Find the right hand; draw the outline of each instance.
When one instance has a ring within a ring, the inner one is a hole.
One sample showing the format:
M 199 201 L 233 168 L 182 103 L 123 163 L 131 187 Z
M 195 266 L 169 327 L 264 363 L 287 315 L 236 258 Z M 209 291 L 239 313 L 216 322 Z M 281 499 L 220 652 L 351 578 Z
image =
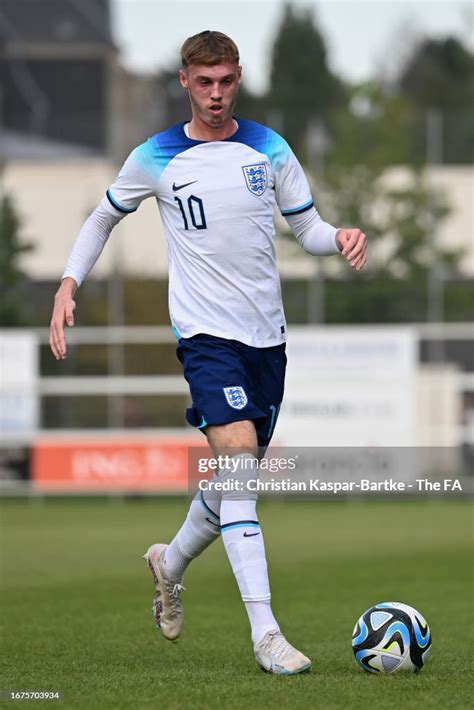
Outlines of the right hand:
M 64 329 L 65 322 L 71 328 L 74 324 L 74 310 L 76 306 L 75 302 L 73 298 L 78 287 L 76 281 L 70 277 L 66 277 L 62 282 L 59 289 L 54 298 L 54 304 L 50 327 L 50 331 L 49 344 L 54 356 L 58 360 L 66 359 L 67 351 Z

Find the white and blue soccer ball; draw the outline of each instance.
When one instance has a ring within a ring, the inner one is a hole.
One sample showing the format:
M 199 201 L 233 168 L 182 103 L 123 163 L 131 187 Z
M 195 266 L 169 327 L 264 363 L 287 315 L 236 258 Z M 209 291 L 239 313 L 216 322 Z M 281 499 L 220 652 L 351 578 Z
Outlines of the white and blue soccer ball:
M 402 671 L 415 673 L 421 670 L 429 657 L 432 647 L 432 639 L 430 629 L 425 619 L 417 610 L 410 606 L 399 602 L 385 602 L 375 605 L 364 612 L 355 625 L 352 637 L 352 646 L 356 661 L 366 672 L 387 674 Z

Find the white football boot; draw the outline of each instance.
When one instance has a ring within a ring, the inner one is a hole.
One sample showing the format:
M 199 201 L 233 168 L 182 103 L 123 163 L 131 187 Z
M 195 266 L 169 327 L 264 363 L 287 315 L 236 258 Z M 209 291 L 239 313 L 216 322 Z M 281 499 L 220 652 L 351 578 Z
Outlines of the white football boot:
M 178 638 L 182 629 L 184 614 L 181 599 L 181 592 L 185 589 L 180 582 L 170 580 L 163 574 L 162 563 L 167 544 L 153 544 L 147 551 L 143 557 L 147 562 L 149 568 L 152 574 L 156 591 L 152 607 L 153 614 L 157 628 L 161 631 L 164 637 L 169 640 L 174 640 Z
M 285 675 L 292 675 L 310 671 L 312 665 L 310 660 L 290 644 L 287 641 L 281 632 L 275 630 L 267 632 L 261 641 L 254 646 L 255 655 L 257 663 L 264 671 L 271 673 Z

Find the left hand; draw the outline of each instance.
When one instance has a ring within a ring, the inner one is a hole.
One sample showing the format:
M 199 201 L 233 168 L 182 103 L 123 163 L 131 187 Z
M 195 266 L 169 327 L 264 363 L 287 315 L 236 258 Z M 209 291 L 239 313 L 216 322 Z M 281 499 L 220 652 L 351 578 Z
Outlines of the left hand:
M 367 261 L 367 237 L 359 228 L 339 228 L 336 234 L 336 243 L 342 254 L 345 257 L 352 267 L 359 271 L 363 268 Z

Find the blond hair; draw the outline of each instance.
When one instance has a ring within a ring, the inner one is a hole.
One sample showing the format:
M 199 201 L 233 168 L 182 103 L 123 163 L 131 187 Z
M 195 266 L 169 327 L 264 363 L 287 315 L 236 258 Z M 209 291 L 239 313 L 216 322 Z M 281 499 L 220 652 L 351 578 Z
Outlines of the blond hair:
M 199 65 L 212 66 L 223 63 L 239 63 L 239 51 L 237 46 L 230 37 L 220 32 L 207 30 L 190 37 L 182 44 L 181 52 L 182 66 L 185 68 L 190 65 Z

